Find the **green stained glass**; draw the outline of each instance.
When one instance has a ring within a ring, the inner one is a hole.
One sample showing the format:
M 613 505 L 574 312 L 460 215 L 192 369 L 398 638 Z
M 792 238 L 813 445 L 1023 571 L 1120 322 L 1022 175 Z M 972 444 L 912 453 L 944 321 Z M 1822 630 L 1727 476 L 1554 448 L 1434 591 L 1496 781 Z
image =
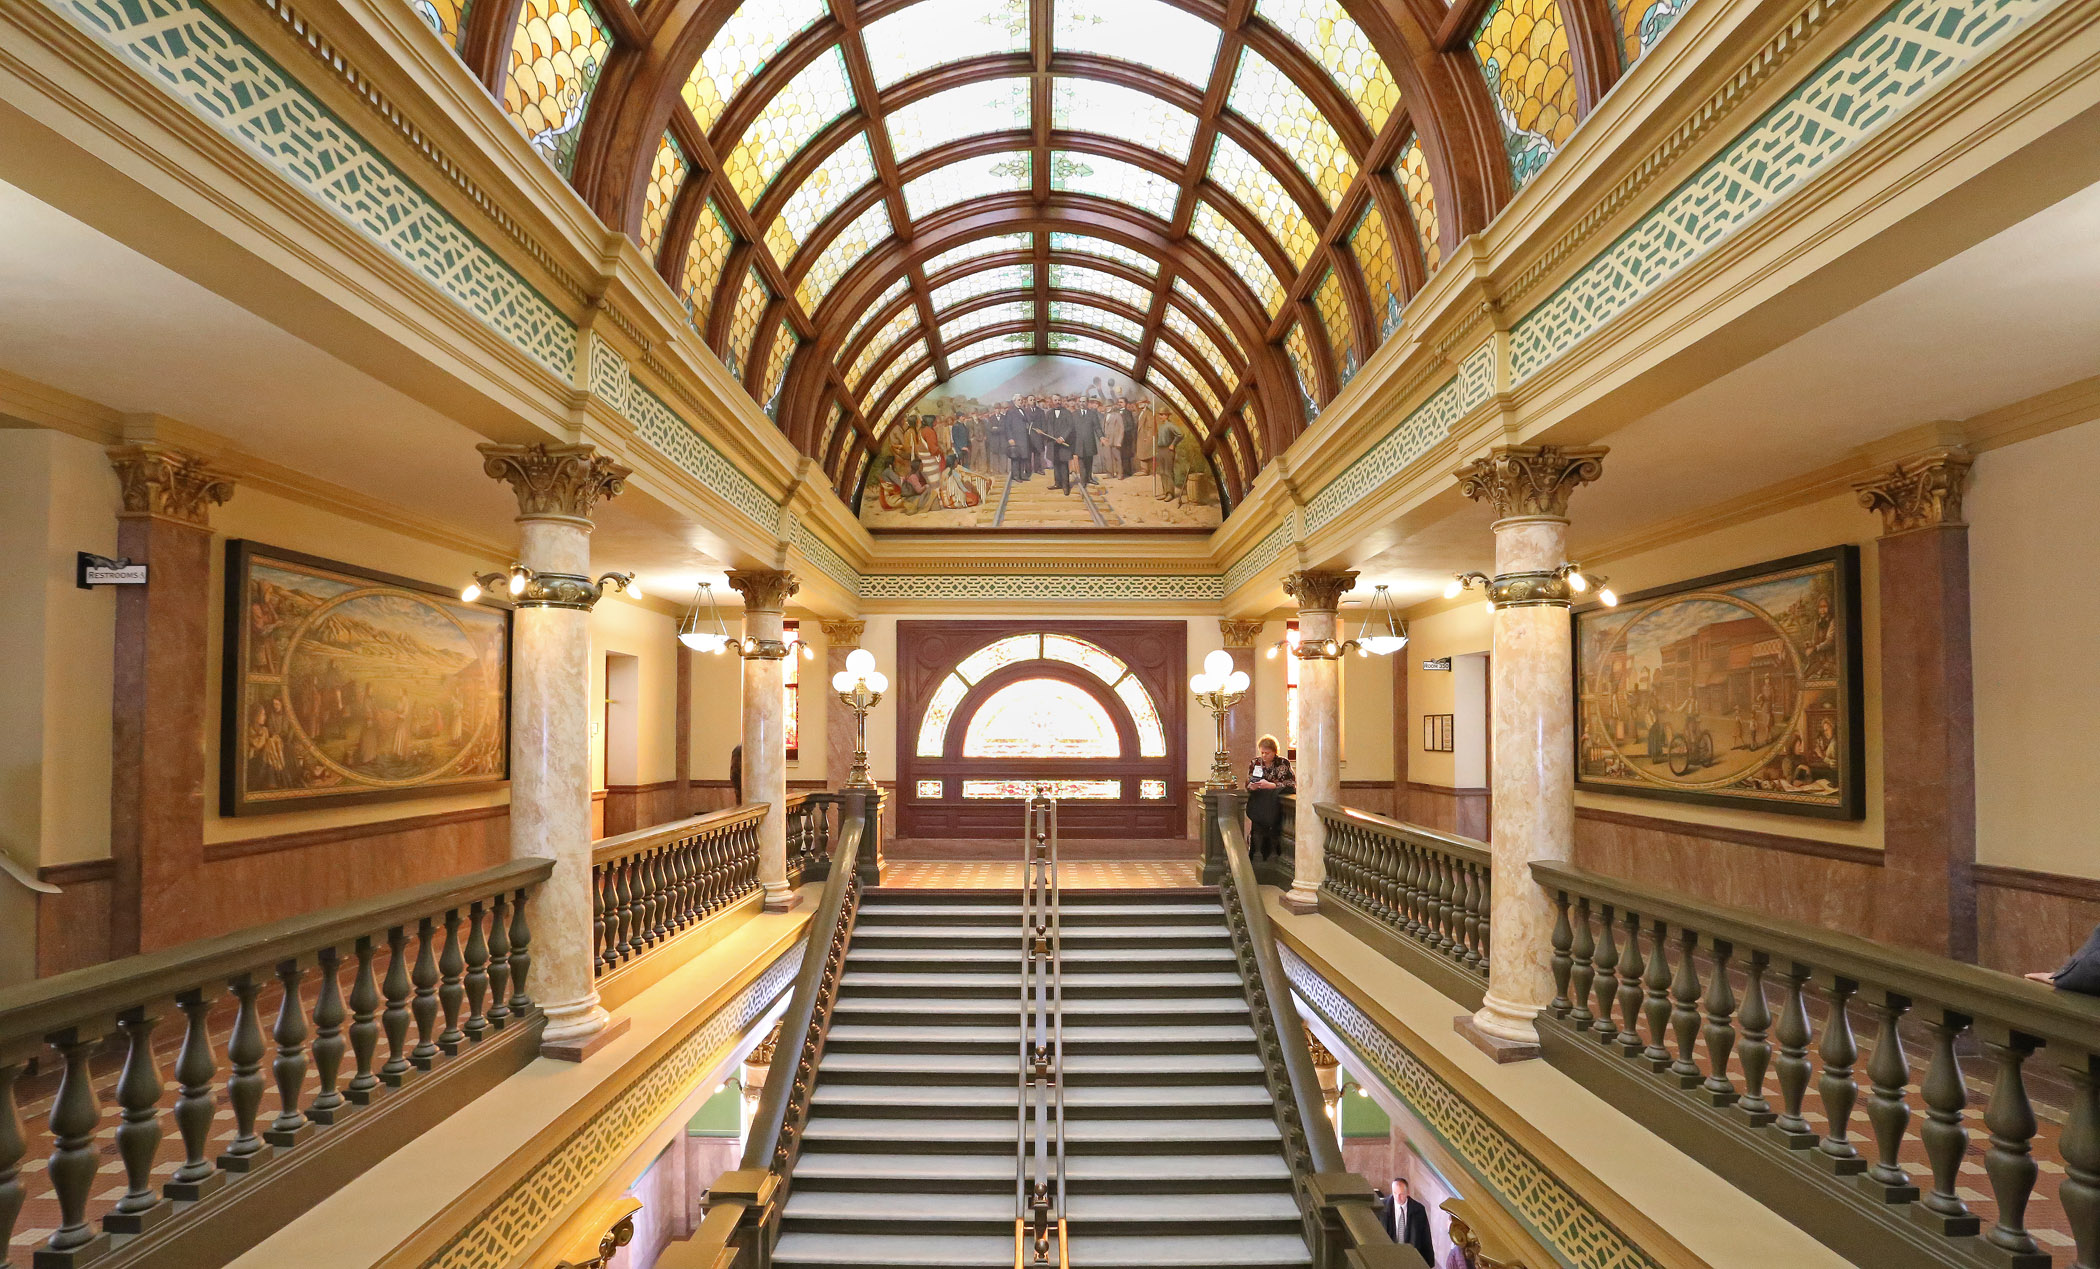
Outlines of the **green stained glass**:
M 1075 324 L 1107 331 L 1135 344 L 1141 342 L 1144 328 L 1140 323 L 1098 307 L 1064 301 L 1053 301 L 1050 307 L 1051 322 Z
M 1363 276 L 1369 301 L 1376 319 L 1380 344 L 1398 327 L 1402 302 L 1401 283 L 1392 241 L 1376 201 L 1372 199 L 1349 240 L 1350 249 Z
M 763 106 L 723 161 L 723 174 L 747 207 L 754 205 L 776 175 L 811 138 L 855 104 L 841 51 L 835 46 L 819 54 Z
M 1034 337 L 1032 332 L 1021 332 L 977 337 L 950 350 L 948 356 L 951 370 L 959 370 L 967 363 L 983 360 L 996 360 L 1006 357 L 1029 355 L 1032 351 Z
M 1318 190 L 1330 209 L 1356 176 L 1357 166 L 1334 127 L 1301 88 L 1250 48 L 1243 53 L 1228 100 L 1229 107 L 1274 140 Z
M 1681 13 L 1690 7 L 1690 0 L 1606 0 L 1621 32 L 1623 64 L 1629 68 L 1657 43 Z
M 505 111 L 535 149 L 565 176 L 570 175 L 589 99 L 613 45 L 601 19 L 588 0 L 524 0 L 519 12 L 503 94 Z
M 1052 123 L 1055 130 L 1111 136 L 1157 151 L 1179 162 L 1187 160 L 1197 127 L 1195 115 L 1158 97 L 1120 84 L 1090 79 L 1061 77 L 1054 81 L 1052 95 Z
M 936 277 L 962 263 L 992 255 L 1033 250 L 1034 241 L 1033 233 L 1021 232 L 984 237 L 940 253 L 928 259 L 923 266 L 924 274 L 930 279 Z
M 1030 44 L 1027 0 L 923 0 L 868 25 L 863 32 L 869 59 L 878 87 L 884 88 L 929 69 L 967 59 L 1027 50 Z
M 908 210 L 915 220 L 956 204 L 1001 193 L 1027 190 L 1030 185 L 1030 155 L 1023 150 L 971 157 L 946 165 L 906 183 L 903 192 Z
M 1107 272 L 1082 266 L 1054 263 L 1049 267 L 1049 285 L 1053 290 L 1088 292 L 1115 300 L 1141 312 L 1148 312 L 1151 305 L 1151 291 Z
M 1434 189 L 1427 170 L 1426 160 L 1418 136 L 1410 135 L 1394 168 L 1394 175 L 1401 186 L 1428 272 L 1434 272 L 1441 262 L 1438 219 Z
M 1051 188 L 1091 195 L 1123 203 L 1165 221 L 1172 221 L 1180 189 L 1175 183 L 1152 171 L 1121 160 L 1092 154 L 1058 151 L 1051 158 Z
M 1018 77 L 978 82 L 938 92 L 888 112 L 884 120 L 896 159 L 901 163 L 927 151 L 967 137 L 1010 131 L 1026 131 L 1030 123 L 1030 92 L 1028 79 Z
M 1556 0 L 1494 0 L 1473 32 L 1474 51 L 1500 119 L 1515 189 L 1521 189 L 1552 158 L 1576 125 L 1576 90 L 1566 32 Z
M 754 265 L 748 269 L 731 315 L 724 359 L 730 370 L 740 378 L 744 375 L 747 361 L 762 315 L 772 296 Z
M 1239 368 L 1237 361 L 1229 360 L 1200 324 L 1177 303 L 1169 303 L 1164 310 L 1164 322 L 1167 329 L 1172 331 L 1194 349 L 1197 356 L 1213 367 L 1221 379 L 1230 382 Z
M 1193 311 L 1200 313 L 1212 323 L 1223 338 L 1233 355 L 1236 364 L 1245 364 L 1245 355 L 1234 333 L 1210 299 L 1183 278 L 1177 278 L 1174 285 L 1174 295 Z
M 710 303 L 720 282 L 733 240 L 725 220 L 712 200 L 708 200 L 696 220 L 694 233 L 688 248 L 681 294 L 691 322 L 698 328 L 706 325 Z
M 1209 82 L 1220 40 L 1219 29 L 1199 17 L 1155 0 L 1054 0 L 1053 46 L 1056 51 L 1092 53 L 1135 63 L 1176 78 L 1200 90 Z
M 1251 242 L 1236 226 L 1207 202 L 1198 201 L 1190 231 L 1223 260 L 1250 289 L 1267 313 L 1274 318 L 1280 311 L 1286 295 L 1284 285 Z
M 1274 26 L 1320 64 L 1341 91 L 1356 105 L 1374 134 L 1383 127 L 1400 102 L 1400 92 L 1386 64 L 1373 47 L 1367 35 L 1337 0 L 1257 0 L 1255 14 Z
M 845 227 L 827 244 L 797 285 L 797 297 L 805 312 L 814 314 L 840 278 L 872 248 L 890 237 L 892 230 L 886 205 L 878 199 Z
M 860 391 L 869 370 L 900 338 L 917 327 L 918 315 L 915 305 L 905 305 L 878 330 L 855 358 L 846 375 L 849 386 L 856 392 Z
M 936 313 L 944 312 L 976 298 L 1006 291 L 1027 291 L 1033 288 L 1034 271 L 1032 265 L 1012 264 L 983 269 L 940 287 L 933 292 L 931 298 Z
M 875 177 L 875 165 L 865 133 L 853 136 L 824 159 L 794 191 L 766 233 L 766 240 L 777 261 L 786 266 L 792 261 L 811 232 L 845 200 Z
M 1297 269 L 1305 268 L 1318 244 L 1318 232 L 1273 173 L 1229 136 L 1219 134 L 1209 169 L 1210 180 L 1226 190 L 1262 224 Z
M 1135 355 L 1128 349 L 1099 338 L 1070 332 L 1052 331 L 1047 342 L 1052 351 L 1094 357 L 1122 370 L 1127 374 L 1134 371 Z
M 1314 306 L 1319 315 L 1337 366 L 1339 380 L 1345 384 L 1353 375 L 1356 364 L 1353 327 L 1340 278 L 1336 270 L 1330 269 L 1314 292 Z
M 667 131 L 661 138 L 652 166 L 650 183 L 646 192 L 640 245 L 644 255 L 654 259 L 661 244 L 672 205 L 688 171 L 685 155 Z
M 768 353 L 766 368 L 755 393 L 755 399 L 777 420 L 778 398 L 799 340 L 787 318 L 782 317 L 777 326 Z
M 969 342 L 974 333 L 991 327 L 1023 322 L 1033 324 L 1035 309 L 1032 301 L 1015 301 L 989 306 L 943 321 L 938 330 L 943 347 L 953 349 Z
M 1150 277 L 1158 275 L 1158 262 L 1144 253 L 1100 237 L 1071 233 L 1055 232 L 1051 234 L 1050 247 L 1053 252 L 1074 252 L 1097 256 L 1118 262 Z
M 789 40 L 827 15 L 825 0 L 764 0 L 739 5 L 715 35 L 682 89 L 684 101 L 703 131 L 712 129 L 730 101 Z

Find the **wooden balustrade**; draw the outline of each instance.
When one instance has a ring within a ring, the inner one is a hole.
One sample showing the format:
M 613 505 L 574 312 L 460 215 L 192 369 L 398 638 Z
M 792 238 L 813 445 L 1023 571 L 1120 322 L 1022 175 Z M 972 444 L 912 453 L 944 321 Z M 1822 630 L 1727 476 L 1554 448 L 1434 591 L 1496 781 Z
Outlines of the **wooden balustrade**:
M 139 1238 L 163 1239 L 285 1154 L 309 1149 L 327 1131 L 452 1054 L 536 1013 L 528 988 L 531 952 L 525 899 L 551 873 L 552 861 L 532 859 L 168 950 L 117 960 L 0 992 L 0 1267 L 28 1192 L 21 1168 L 30 1148 L 19 1107 L 49 1094 L 47 1174 L 58 1220 L 33 1260 L 39 1269 L 71 1269 Z M 109 1116 L 98 1091 L 97 1059 L 121 1064 L 115 1083 L 115 1159 L 107 1160 L 97 1138 Z M 163 1112 L 174 1124 L 179 1162 L 163 1181 L 155 1176 L 164 1148 Z M 220 1088 L 225 1094 L 232 1136 L 213 1154 Z M 175 1048 L 172 1099 L 163 1071 L 164 1050 Z M 274 1086 L 276 1114 L 263 1118 L 265 1097 Z M 354 980 L 346 1002 L 341 979 L 347 968 Z M 417 1023 L 419 1043 L 408 1043 L 410 1018 Z M 388 1057 L 378 1058 L 382 1029 Z
M 785 806 L 787 864 L 786 873 L 790 885 L 823 879 L 827 874 L 832 842 L 835 836 L 834 820 L 842 795 L 824 790 L 790 794 Z
M 594 846 L 592 866 L 595 974 L 604 976 L 759 891 L 759 827 L 769 810 L 767 803 L 749 804 L 602 840 Z
M 1341 902 L 1329 912 L 1360 936 L 1393 955 L 1397 943 L 1407 954 L 1394 956 L 1441 989 L 1476 1008 L 1487 979 L 1490 938 L 1491 852 L 1483 843 L 1334 804 L 1320 804 L 1317 809 L 1325 831 L 1325 896 Z

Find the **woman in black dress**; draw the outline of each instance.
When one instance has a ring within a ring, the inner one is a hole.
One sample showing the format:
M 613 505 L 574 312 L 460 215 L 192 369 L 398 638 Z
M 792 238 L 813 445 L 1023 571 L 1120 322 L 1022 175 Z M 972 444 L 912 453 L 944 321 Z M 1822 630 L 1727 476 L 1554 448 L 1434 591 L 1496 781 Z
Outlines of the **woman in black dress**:
M 1274 736 L 1264 735 L 1258 740 L 1257 753 L 1248 771 L 1248 796 L 1246 808 L 1251 827 L 1249 846 L 1251 856 L 1256 860 L 1277 857 L 1281 849 L 1282 795 L 1295 792 L 1295 773 L 1289 760 L 1280 755 Z

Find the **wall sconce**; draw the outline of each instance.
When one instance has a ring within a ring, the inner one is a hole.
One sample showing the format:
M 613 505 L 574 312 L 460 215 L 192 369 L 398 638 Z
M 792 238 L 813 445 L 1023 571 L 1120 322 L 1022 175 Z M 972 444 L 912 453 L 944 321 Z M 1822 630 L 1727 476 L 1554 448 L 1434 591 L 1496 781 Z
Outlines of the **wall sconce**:
M 1463 592 L 1477 587 L 1486 591 L 1488 612 L 1492 612 L 1499 606 L 1568 606 L 1571 596 L 1586 593 L 1594 589 L 1599 600 L 1607 607 L 1616 607 L 1620 599 L 1603 576 L 1586 573 L 1578 563 L 1568 562 L 1552 570 L 1520 572 L 1491 577 L 1476 571 L 1457 574 L 1444 590 L 1444 598 L 1456 598 Z
M 604 594 L 608 586 L 639 599 L 642 593 L 633 573 L 608 572 L 593 581 L 582 575 L 537 572 L 515 561 L 505 571 L 477 574 L 460 592 L 461 602 L 475 603 L 494 588 L 500 588 L 519 607 L 551 607 L 589 611 Z

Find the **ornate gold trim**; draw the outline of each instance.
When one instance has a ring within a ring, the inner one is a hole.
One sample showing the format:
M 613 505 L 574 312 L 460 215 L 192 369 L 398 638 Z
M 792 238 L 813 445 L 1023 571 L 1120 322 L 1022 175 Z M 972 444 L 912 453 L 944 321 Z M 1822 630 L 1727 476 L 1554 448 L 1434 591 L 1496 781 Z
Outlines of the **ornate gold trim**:
M 865 632 L 867 621 L 858 619 L 823 620 L 820 625 L 828 647 L 857 648 Z
M 235 488 L 233 476 L 208 465 L 203 458 L 162 445 L 149 443 L 110 448 L 107 453 L 119 480 L 122 504 L 122 518 L 160 518 L 208 530 L 210 506 L 230 501 Z
M 1569 499 L 1574 489 L 1601 477 L 1601 462 L 1609 448 L 1601 446 L 1512 445 L 1499 447 L 1455 472 L 1462 495 L 1469 499 L 1493 504 L 1498 520 L 1531 515 L 1565 519 Z
M 1974 459 L 1966 450 L 1947 446 L 1898 463 L 1889 469 L 1853 483 L 1862 506 L 1881 515 L 1884 538 L 1927 528 L 1963 527 L 1962 506 L 1967 476 Z
M 1497 609 L 1542 606 L 1569 607 L 1572 601 L 1572 590 L 1566 578 L 1556 571 L 1529 571 L 1497 575 L 1488 586 L 1488 597 Z
M 1300 612 L 1333 612 L 1338 608 L 1341 597 L 1353 589 L 1358 575 L 1356 571 L 1302 570 L 1285 574 L 1282 580 L 1282 588 L 1286 594 L 1297 601 Z M 1308 654 L 1302 650 L 1298 655 L 1303 657 Z
M 728 585 L 742 596 L 745 609 L 749 611 L 778 612 L 784 610 L 787 601 L 800 591 L 800 581 L 794 573 L 782 570 L 734 570 L 727 574 Z
M 482 443 L 476 447 L 484 457 L 485 474 L 509 484 L 518 500 L 521 519 L 562 518 L 588 522 L 595 504 L 620 494 L 631 469 L 597 453 L 596 447 L 589 444 L 552 444 L 537 442 L 525 445 Z
M 1224 646 L 1228 648 L 1252 648 L 1258 644 L 1265 623 L 1258 619 L 1220 619 L 1219 626 Z

